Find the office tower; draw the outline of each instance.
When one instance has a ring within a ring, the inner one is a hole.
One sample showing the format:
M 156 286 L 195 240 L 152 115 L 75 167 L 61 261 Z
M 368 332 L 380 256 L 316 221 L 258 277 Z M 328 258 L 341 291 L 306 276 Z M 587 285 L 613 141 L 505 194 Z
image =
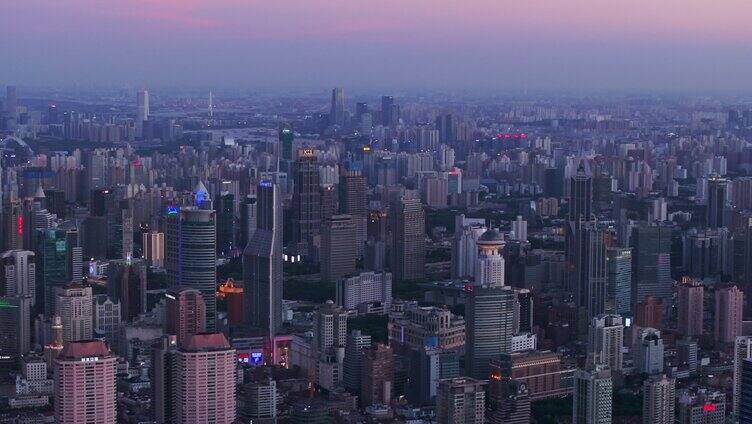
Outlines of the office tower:
M 733 281 L 741 286 L 742 291 L 748 292 L 752 285 L 752 217 L 745 216 L 735 230 L 733 237 Z
M 382 124 L 385 126 L 391 126 L 397 123 L 395 119 L 396 118 L 398 119 L 394 112 L 396 107 L 393 96 L 381 96 L 381 110 Z
M 93 316 L 93 333 L 96 338 L 104 338 L 108 345 L 115 347 L 119 346 L 119 337 L 123 324 L 121 308 L 121 304 L 103 293 L 99 295 L 94 295 Z
M 294 134 L 293 130 L 289 124 L 280 125 L 278 140 L 280 145 L 279 154 L 282 160 L 287 161 L 292 161 L 294 158 Z
M 196 209 L 195 207 L 184 207 L 173 213 L 168 213 L 165 220 L 165 266 L 167 273 L 167 282 L 172 286 L 183 286 L 197 289 L 201 292 L 206 306 L 206 330 L 211 331 L 215 329 L 216 312 L 216 221 L 215 212 L 211 210 Z
M 576 299 L 576 303 L 584 317 L 585 322 L 589 322 L 596 316 L 605 312 L 608 294 L 607 285 L 607 240 L 608 234 L 607 229 L 593 222 L 583 223 L 576 232 L 581 240 L 578 246 L 582 249 L 578 255 L 580 261 L 576 269 L 577 279 L 577 284 L 574 288 Z
M 233 279 L 230 278 L 220 285 L 218 289 L 218 299 L 225 299 L 227 311 L 227 323 L 231 326 L 236 326 L 241 325 L 245 322 L 244 315 L 244 290 L 241 285 L 237 285 Z
M 602 366 L 596 366 L 595 368 L 587 370 L 580 369 L 575 372 L 574 377 L 573 418 L 573 423 L 578 424 L 608 424 L 612 422 L 612 399 L 613 384 L 610 370 L 606 367 Z
M 346 169 L 341 171 L 339 182 L 339 207 L 341 213 L 351 215 L 355 226 L 356 252 L 358 257 L 362 256 L 366 239 L 367 223 L 366 180 L 362 170 L 362 165 L 356 167 L 350 165 L 350 169 Z
M 517 332 L 526 333 L 531 333 L 533 330 L 533 295 L 531 291 L 527 289 L 515 289 L 516 297 L 516 305 L 515 310 L 516 314 L 515 321 L 518 325 Z
M 505 261 L 500 251 L 503 247 L 504 242 L 503 235 L 495 230 L 489 230 L 479 237 L 477 242 L 478 256 L 475 273 L 475 285 L 483 288 L 502 287 L 505 285 Z
M 4 250 L 23 250 L 24 246 L 24 236 L 25 232 L 30 230 L 24 220 L 23 205 L 20 201 L 11 201 L 2 205 L 2 214 L 0 214 L 2 219 L 2 233 L 0 236 L 3 243 Z
M 6 88 L 6 94 L 5 109 L 9 116 L 14 119 L 18 118 L 18 103 L 17 90 L 16 86 L 12 86 L 8 85 Z
M 147 90 L 142 90 L 137 92 L 137 103 L 136 120 L 135 124 L 136 128 L 136 137 L 143 137 L 144 121 L 148 120 L 149 116 L 149 94 Z
M 720 392 L 709 391 L 706 389 L 699 389 L 693 392 L 686 390 L 680 391 L 677 395 L 677 423 L 682 424 L 705 423 L 725 423 L 726 406 L 725 395 Z
M 164 267 L 164 233 L 156 232 L 149 232 L 147 233 L 143 233 L 142 240 L 143 256 L 149 266 L 158 267 Z
M 320 214 L 321 213 L 317 151 L 312 149 L 300 149 L 294 165 L 294 190 L 292 211 L 294 222 L 293 241 L 298 244 L 304 256 L 310 255 L 309 249 L 320 232 L 321 219 Z
M 527 236 L 527 221 L 523 220 L 521 216 L 517 216 L 516 220 L 512 222 L 512 230 L 510 234 L 510 238 L 517 241 L 526 242 L 528 237 Z
M 344 126 L 344 92 L 342 88 L 334 88 L 331 95 L 330 118 L 330 124 L 333 125 Z
M 321 236 L 321 252 L 320 256 L 321 268 L 321 277 L 323 281 L 337 281 L 341 278 L 350 275 L 354 273 L 356 268 L 355 226 L 351 215 L 335 215 L 324 221 L 323 230 Z
M 65 231 L 60 230 L 48 229 L 48 230 L 37 230 L 37 249 L 36 253 L 37 261 L 36 273 L 37 285 L 41 290 L 37 290 L 36 295 L 36 304 L 44 306 L 45 315 L 52 316 L 55 312 L 55 289 L 58 287 L 63 287 L 70 282 L 70 278 L 68 265 L 69 257 L 69 252 L 67 248 Z
M 10 364 L 13 368 L 20 357 L 29 352 L 31 345 L 31 331 L 32 301 L 31 297 L 25 296 L 0 296 L 0 363 Z
M 116 394 L 116 367 L 117 357 L 111 353 L 104 342 L 96 340 L 86 340 L 84 341 L 73 341 L 65 345 L 54 364 L 55 422 L 63 424 L 94 423 L 100 424 L 117 423 Z
M 226 191 L 216 194 L 213 205 L 216 211 L 217 239 L 217 254 L 224 256 L 230 256 L 235 248 L 234 238 L 235 238 L 234 195 Z
M 477 241 L 487 230 L 484 219 L 468 219 L 462 214 L 455 217 L 455 231 L 452 246 L 451 260 L 452 264 L 452 278 L 458 279 L 463 278 L 474 278 L 478 255 Z
M 313 347 L 316 352 L 323 352 L 330 348 L 345 348 L 347 333 L 347 313 L 343 309 L 338 307 L 332 301 L 328 301 L 314 313 L 313 322 Z
M 344 386 L 349 392 L 358 395 L 360 392 L 362 383 L 363 361 L 363 354 L 364 350 L 370 348 L 372 344 L 372 340 L 370 335 L 364 334 L 359 330 L 352 330 L 347 336 L 345 348 L 345 353 L 343 367 L 343 380 Z
M 725 211 L 726 199 L 729 184 L 728 180 L 717 175 L 708 177 L 707 186 L 708 194 L 706 214 L 707 218 L 707 226 L 712 229 L 726 226 L 725 225 L 724 215 Z
M 663 322 L 663 305 L 660 300 L 653 296 L 648 296 L 641 302 L 634 305 L 634 326 L 643 328 L 647 327 L 659 329 L 662 328 Z
M 375 273 L 377 272 L 363 272 L 356 275 L 339 279 L 336 285 L 336 304 L 346 309 L 356 309 L 360 304 L 375 303 L 379 303 L 383 304 L 385 310 L 389 310 L 392 300 L 392 275 L 387 272 Z
M 513 322 L 515 295 L 513 290 L 506 288 L 490 288 L 474 287 L 469 294 L 466 305 L 466 343 L 465 374 L 475 379 L 484 379 L 488 377 L 490 369 L 488 360 L 497 358 L 503 353 L 509 352 L 510 340 L 513 334 Z
M 92 287 L 73 283 L 64 287 L 56 287 L 56 301 L 55 308 L 56 314 L 61 317 L 63 328 L 63 338 L 64 342 L 87 340 L 93 338 L 93 308 Z
M 744 300 L 744 294 L 735 286 L 716 288 L 715 297 L 715 314 L 714 337 L 716 342 L 721 343 L 734 343 L 737 337 L 742 335 L 742 316 Z
M 568 199 L 569 207 L 569 213 L 568 218 L 570 222 L 585 221 L 591 221 L 593 218 L 592 204 L 593 200 L 593 195 L 592 178 L 586 170 L 584 162 L 580 160 L 576 173 L 569 180 L 569 195 Z
M 269 338 L 273 337 L 281 328 L 282 318 L 282 289 L 283 285 L 282 236 L 282 211 L 278 186 L 267 180 L 262 180 L 257 187 L 257 227 L 251 240 L 246 247 L 243 256 L 243 276 L 245 307 L 244 317 L 250 327 L 261 330 Z
M 735 385 L 734 399 L 735 401 L 733 410 L 740 423 L 748 423 L 752 422 L 752 359 L 743 359 L 741 365 L 740 370 L 740 376 L 735 374 L 734 378 L 735 384 L 739 379 L 738 393 L 737 388 Z
M 361 391 L 361 407 L 365 407 L 373 405 L 389 405 L 394 394 L 394 378 L 395 370 L 394 357 L 390 347 L 380 343 L 377 343 L 371 347 L 363 350 L 362 378 Z
M 70 281 L 75 283 L 82 282 L 83 278 L 83 249 L 80 238 L 80 233 L 76 227 L 69 228 L 59 227 L 66 230 L 66 247 L 68 251 L 67 272 L 70 277 Z
M 150 387 L 150 391 L 152 399 L 152 405 L 154 412 L 154 419 L 157 424 L 165 424 L 170 422 L 174 411 L 173 404 L 172 391 L 173 374 L 177 371 L 174 367 L 175 363 L 175 355 L 177 348 L 177 344 L 174 336 L 163 336 L 155 340 L 151 347 L 151 366 L 149 367 Z
M 201 333 L 205 332 L 206 314 L 206 307 L 202 293 L 199 290 L 188 287 L 182 287 L 170 291 L 165 295 L 166 299 L 166 333 L 177 337 L 177 343 L 181 345 L 185 343 L 190 335 Z
M 567 388 L 566 384 L 562 384 L 562 377 L 571 376 L 571 371 L 562 369 L 560 354 L 542 349 L 541 351 L 533 351 L 505 353 L 490 361 L 490 370 L 489 377 L 493 379 L 507 377 L 524 384 L 527 388 L 530 400 L 536 400 L 560 397 L 570 392 L 571 388 Z
M 425 215 L 423 207 L 418 199 L 402 198 L 393 204 L 389 211 L 390 225 L 392 236 L 390 265 L 393 276 L 395 282 L 412 281 L 424 278 L 425 266 Z
M 675 420 L 676 380 L 672 378 L 668 378 L 664 375 L 653 375 L 643 382 L 643 424 L 674 424 Z
M 649 225 L 642 223 L 632 230 L 631 240 L 633 249 L 632 276 L 633 280 L 632 287 L 632 303 L 642 302 L 648 296 L 653 296 L 662 301 L 670 301 L 672 297 L 673 281 L 670 274 L 671 264 L 671 228 L 663 225 Z
M 141 314 L 147 312 L 147 264 L 142 260 L 134 259 L 132 260 L 117 260 L 109 261 L 107 272 L 107 287 L 108 295 L 114 300 L 120 303 L 123 322 L 129 322 L 133 321 Z
M 465 344 L 465 321 L 459 316 L 453 315 L 449 309 L 435 306 L 419 306 L 417 302 L 397 302 L 392 305 L 388 326 L 389 336 L 389 344 L 396 350 L 401 353 L 427 346 L 434 346 L 444 349 L 461 349 Z
M 319 187 L 320 191 L 321 212 L 320 212 L 322 227 L 326 220 L 337 214 L 339 209 L 338 204 L 338 197 L 336 187 L 332 184 L 323 184 Z M 323 234 L 323 227 L 322 232 Z
M 455 126 L 453 120 L 453 116 L 450 114 L 441 114 L 436 117 L 435 122 L 435 127 L 439 133 L 439 143 L 449 143 L 455 140 L 455 133 L 454 135 Z
M 245 384 L 241 387 L 238 399 L 238 417 L 245 422 L 253 423 L 257 422 L 262 423 L 272 423 L 276 422 L 277 412 L 277 404 L 281 399 L 277 392 L 276 380 L 270 378 L 266 378 L 259 381 L 253 381 Z
M 448 182 L 445 176 L 441 175 L 429 175 L 421 176 L 421 198 L 423 203 L 430 208 L 443 208 L 447 207 L 448 191 Z
M 485 393 L 484 384 L 481 380 L 465 377 L 459 377 L 439 381 L 436 403 L 437 414 L 437 422 L 440 424 L 481 424 L 485 422 Z
M 614 372 L 620 372 L 623 367 L 623 358 L 622 356 L 624 325 L 622 317 L 618 315 L 601 314 L 593 318 L 589 327 L 588 354 L 591 363 L 595 365 L 604 365 L 608 367 Z
M 35 256 L 34 252 L 21 250 L 12 250 L 0 253 L 0 292 L 2 296 L 15 297 L 15 296 L 30 297 L 33 305 L 35 300 L 36 282 L 36 273 Z
M 257 198 L 255 194 L 243 197 L 240 203 L 239 208 L 240 217 L 239 218 L 239 237 L 237 245 L 240 250 L 244 251 L 252 237 L 256 229 L 257 221 Z
M 606 282 L 607 290 L 605 312 L 618 314 L 624 316 L 629 316 L 632 312 L 631 292 L 632 276 L 632 248 L 616 247 L 609 247 L 606 251 L 606 267 L 607 271 Z
M 743 372 L 743 364 L 745 360 L 752 358 L 752 337 L 748 336 L 740 336 L 735 339 L 734 346 L 733 379 L 733 397 L 732 402 L 733 410 L 738 414 L 740 407 L 739 402 L 740 402 L 742 378 Z
M 456 350 L 425 346 L 411 351 L 409 362 L 409 381 L 406 398 L 413 404 L 418 405 L 435 405 L 439 380 L 460 377 L 459 355 Z
M 43 353 L 49 368 L 52 368 L 54 364 L 54 360 L 58 357 L 64 346 L 62 322 L 61 317 L 56 315 L 51 320 L 51 324 L 50 328 L 51 334 L 51 341 L 43 347 Z
M 660 331 L 652 328 L 643 328 L 640 332 L 634 348 L 634 362 L 635 368 L 639 373 L 654 374 L 659 374 L 663 372 L 664 356 L 664 346 Z
M 568 287 L 574 294 L 575 303 L 585 314 L 582 321 L 586 322 L 594 316 L 604 311 L 597 311 L 599 305 L 597 296 L 591 296 L 591 288 L 597 288 L 597 284 L 591 286 L 589 279 L 590 273 L 590 254 L 591 247 L 596 249 L 593 259 L 600 259 L 599 253 L 602 248 L 598 240 L 600 233 L 595 226 L 586 238 L 584 230 L 585 225 L 593 220 L 592 203 L 593 194 L 592 187 L 592 178 L 586 171 L 584 164 L 580 162 L 576 174 L 569 179 L 569 211 L 566 238 L 567 247 L 566 254 L 567 267 L 569 271 L 568 278 Z M 587 243 L 591 238 L 595 245 L 591 246 Z M 594 269 L 598 270 L 597 265 Z
M 179 347 L 175 355 L 175 371 L 172 376 L 172 384 L 173 410 L 172 421 L 182 423 L 201 423 L 210 422 L 218 424 L 230 424 L 235 422 L 236 414 L 235 380 L 236 366 L 236 354 L 222 333 L 202 333 L 189 335 L 185 343 Z
M 528 388 L 526 384 L 520 381 L 512 379 L 507 376 L 496 375 L 492 373 L 490 377 L 488 390 L 489 410 L 490 415 L 488 421 L 492 424 L 526 424 L 530 422 L 531 418 L 531 405 Z
M 685 277 L 677 288 L 677 299 L 678 321 L 677 328 L 679 333 L 687 337 L 698 337 L 703 334 L 704 288 L 700 281 L 690 279 Z

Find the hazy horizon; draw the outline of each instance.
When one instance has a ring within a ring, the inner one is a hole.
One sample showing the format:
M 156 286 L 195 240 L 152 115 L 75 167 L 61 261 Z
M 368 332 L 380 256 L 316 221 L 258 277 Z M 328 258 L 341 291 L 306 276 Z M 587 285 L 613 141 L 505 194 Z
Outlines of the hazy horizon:
M 719 3 L 702 0 L 653 2 L 646 0 L 574 0 L 569 2 L 484 0 L 280 0 L 276 1 L 200 0 L 72 0 L 67 1 L 31 0 L 4 4 L 0 22 L 0 53 L 9 60 L 0 68 L 0 83 L 35 86 L 68 85 L 142 85 L 149 86 L 237 88 L 267 90 L 290 88 L 317 89 L 341 85 L 351 90 L 398 89 L 498 91 L 546 90 L 576 92 L 610 91 L 723 92 L 752 92 L 752 27 L 746 22 L 752 14 L 752 2 L 729 0 Z

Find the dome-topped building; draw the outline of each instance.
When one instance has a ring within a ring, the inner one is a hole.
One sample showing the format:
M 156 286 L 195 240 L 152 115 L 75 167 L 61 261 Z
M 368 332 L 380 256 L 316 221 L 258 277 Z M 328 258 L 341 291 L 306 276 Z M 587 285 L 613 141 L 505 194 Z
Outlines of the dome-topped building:
M 484 287 L 503 287 L 505 283 L 504 271 L 505 273 L 505 261 L 500 251 L 504 243 L 504 236 L 498 231 L 494 229 L 489 229 L 480 236 L 477 241 L 478 251 L 478 259 L 476 264 L 475 277 L 475 284 Z

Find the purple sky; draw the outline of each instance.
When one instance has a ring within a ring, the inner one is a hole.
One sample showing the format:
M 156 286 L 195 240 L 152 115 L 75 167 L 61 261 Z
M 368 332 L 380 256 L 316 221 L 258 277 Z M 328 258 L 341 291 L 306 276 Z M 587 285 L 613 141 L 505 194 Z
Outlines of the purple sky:
M 216 87 L 278 88 L 291 87 L 317 88 L 339 85 L 356 89 L 413 87 L 441 89 L 474 88 L 508 90 L 527 86 L 532 89 L 599 90 L 752 90 L 752 3 L 747 0 L 288 0 L 25 0 L 3 2 L 0 12 L 0 83 L 52 85 L 61 83 L 134 84 Z

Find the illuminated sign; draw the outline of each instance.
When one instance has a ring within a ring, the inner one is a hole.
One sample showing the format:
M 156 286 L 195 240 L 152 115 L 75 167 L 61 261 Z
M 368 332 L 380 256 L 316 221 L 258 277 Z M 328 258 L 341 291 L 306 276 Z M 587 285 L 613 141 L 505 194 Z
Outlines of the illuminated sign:
M 7 300 L 0 300 L 0 308 L 18 308 L 18 306 L 10 304 Z
M 82 362 L 95 362 L 99 360 L 99 358 L 97 357 L 84 357 L 79 360 Z
M 167 214 L 169 215 L 173 215 L 178 214 L 179 209 L 177 207 L 173 206 L 168 206 L 167 209 Z
M 311 157 L 315 155 L 315 150 L 311 149 L 304 149 L 300 151 L 300 155 L 306 157 Z
M 716 411 L 717 408 L 715 404 L 708 403 L 704 405 L 703 406 L 703 411 L 706 412 L 712 412 Z
M 528 135 L 527 133 L 498 133 L 496 136 L 497 139 L 525 139 L 529 136 Z
M 273 185 L 272 181 L 268 180 L 262 180 L 258 183 L 260 187 L 269 188 L 273 186 Z
M 24 231 L 24 223 L 23 216 L 19 216 L 18 215 L 16 225 L 17 223 L 17 233 L 18 235 L 22 235 Z
M 259 365 L 263 364 L 263 354 L 260 352 L 254 352 L 252 353 L 251 354 L 251 358 L 250 363 L 254 365 Z
M 176 300 L 176 297 L 170 294 L 165 294 L 165 298 L 166 296 L 167 298 L 172 300 Z

